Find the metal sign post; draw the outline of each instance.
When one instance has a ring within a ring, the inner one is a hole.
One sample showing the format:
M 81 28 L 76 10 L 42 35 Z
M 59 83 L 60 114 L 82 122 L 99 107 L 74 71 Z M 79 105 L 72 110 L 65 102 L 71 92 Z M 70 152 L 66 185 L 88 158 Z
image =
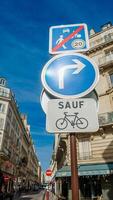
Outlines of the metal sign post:
M 74 133 L 70 133 L 70 141 L 71 157 L 71 182 L 72 196 L 72 200 L 79 200 L 79 189 L 78 176 L 77 161 L 77 154 L 76 141 L 76 137 Z

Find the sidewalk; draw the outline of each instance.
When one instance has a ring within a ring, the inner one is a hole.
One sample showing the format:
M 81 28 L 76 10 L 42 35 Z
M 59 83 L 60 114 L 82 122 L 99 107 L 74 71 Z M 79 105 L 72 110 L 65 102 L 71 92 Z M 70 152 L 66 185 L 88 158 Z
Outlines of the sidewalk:
M 37 191 L 32 191 L 26 192 L 22 192 L 20 196 L 14 196 L 16 197 L 12 199 L 15 200 L 45 200 L 45 197 L 44 192 L 45 194 L 44 190 L 41 190 Z
M 59 195 L 56 195 L 50 191 L 49 192 L 48 190 L 49 194 L 48 196 L 47 191 L 45 192 L 45 196 L 44 200 L 66 200 L 66 198 L 58 196 Z

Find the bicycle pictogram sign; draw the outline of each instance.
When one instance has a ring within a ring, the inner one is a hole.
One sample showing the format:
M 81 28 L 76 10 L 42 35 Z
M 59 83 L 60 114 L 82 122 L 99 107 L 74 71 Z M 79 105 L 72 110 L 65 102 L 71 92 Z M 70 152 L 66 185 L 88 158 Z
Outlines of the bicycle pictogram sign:
M 92 99 L 87 98 L 83 98 L 79 99 L 72 98 L 70 99 L 52 99 L 48 101 L 48 106 L 46 116 L 46 130 L 51 133 L 69 133 L 73 132 L 74 133 L 90 132 L 95 132 L 97 131 L 99 127 L 98 120 L 98 116 L 97 112 L 96 101 Z M 54 112 L 53 110 L 54 107 Z M 92 114 L 93 112 L 93 116 Z
M 78 112 L 76 113 L 71 114 L 73 115 L 69 114 L 67 113 L 69 112 L 64 112 L 64 116 L 63 118 L 59 118 L 56 122 L 56 126 L 59 130 L 63 130 L 70 124 L 73 128 L 78 127 L 79 129 L 83 129 L 87 128 L 88 124 L 88 120 L 82 117 L 77 116 L 80 114 Z

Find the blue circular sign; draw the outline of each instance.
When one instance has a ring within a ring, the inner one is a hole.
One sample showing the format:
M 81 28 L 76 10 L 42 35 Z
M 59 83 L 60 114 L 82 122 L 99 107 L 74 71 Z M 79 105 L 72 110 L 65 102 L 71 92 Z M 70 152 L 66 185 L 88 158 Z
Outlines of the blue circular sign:
M 86 95 L 92 91 L 95 87 L 99 79 L 99 71 L 97 66 L 91 59 L 81 54 L 75 53 L 73 54 L 65 54 L 57 55 L 47 62 L 42 71 L 42 75 L 41 77 L 43 86 L 48 92 L 56 97 L 61 98 L 68 98 L 75 97 L 77 98 L 82 97 Z

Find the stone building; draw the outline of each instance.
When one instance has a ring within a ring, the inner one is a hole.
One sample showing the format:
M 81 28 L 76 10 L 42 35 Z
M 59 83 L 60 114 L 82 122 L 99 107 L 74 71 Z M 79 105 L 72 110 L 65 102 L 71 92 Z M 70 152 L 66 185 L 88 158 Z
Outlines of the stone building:
M 99 68 L 100 74 L 100 79 L 98 84 L 96 88 L 99 98 L 99 108 L 98 112 L 99 124 L 99 131 L 95 133 L 76 134 L 78 160 L 79 187 L 80 189 L 80 200 L 88 199 L 97 199 L 99 198 L 105 200 L 112 200 L 113 196 L 113 135 L 113 27 L 110 22 L 105 24 L 101 28 L 100 32 L 96 32 L 92 29 L 90 32 L 90 48 L 85 54 L 89 57 L 94 61 L 95 61 Z M 71 182 L 70 159 L 70 143 L 69 134 L 60 134 L 60 138 L 55 152 L 54 148 L 54 160 L 57 166 L 57 170 L 55 176 L 56 192 L 61 193 L 67 196 L 67 199 L 71 199 L 70 194 L 71 196 Z M 67 194 L 64 192 L 67 191 Z
M 27 119 L 25 115 L 23 117 L 19 111 L 19 109 L 13 94 L 11 90 L 7 87 L 5 78 L 0 78 L 0 168 L 3 172 L 6 179 L 7 185 L 7 190 L 10 190 L 12 183 L 16 185 L 20 185 L 20 187 L 27 188 L 36 183 L 40 180 L 40 177 L 38 177 L 38 173 L 39 161 L 36 155 L 35 149 L 34 149 L 32 140 L 30 132 L 30 127 L 27 123 Z

